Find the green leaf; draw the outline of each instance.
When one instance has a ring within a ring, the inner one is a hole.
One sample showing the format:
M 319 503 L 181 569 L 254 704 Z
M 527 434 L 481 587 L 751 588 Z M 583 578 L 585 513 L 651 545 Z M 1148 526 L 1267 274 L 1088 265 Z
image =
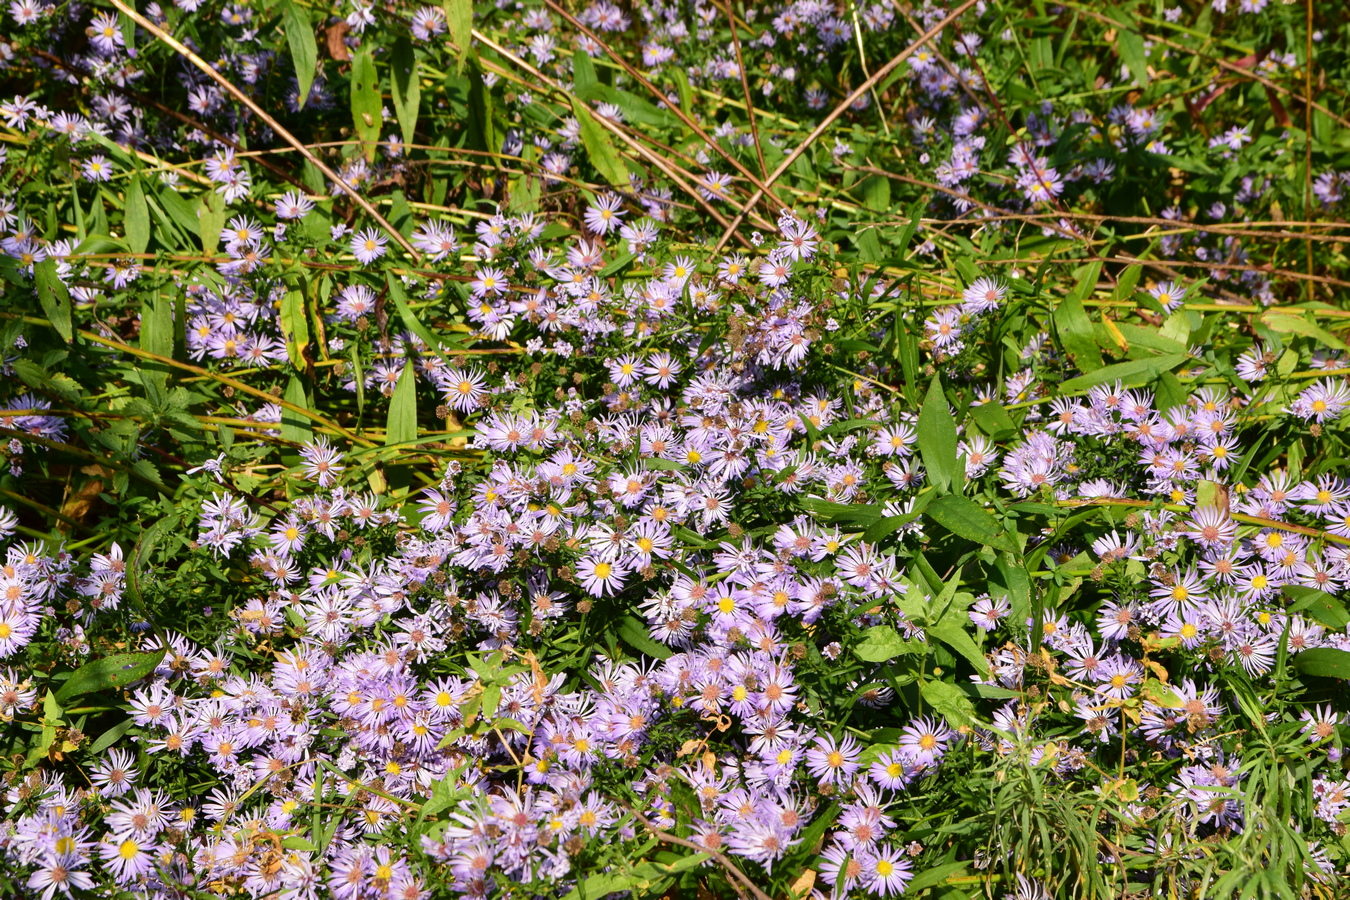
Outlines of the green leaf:
M 303 369 L 307 366 L 304 354 L 309 342 L 309 330 L 303 292 L 292 288 L 283 297 L 279 314 L 279 325 L 286 344 L 287 353 L 292 365 L 299 369 Z
M 945 616 L 937 623 L 924 628 L 930 638 L 937 638 L 964 658 L 982 675 L 988 671 L 988 662 L 979 647 L 966 629 L 967 625 L 973 627 L 963 610 Z
M 1058 387 L 1058 391 L 1062 393 L 1082 391 L 1097 385 L 1111 383 L 1118 380 L 1126 387 L 1145 384 L 1157 378 L 1161 373 L 1169 371 L 1187 361 L 1190 357 L 1185 353 L 1174 353 L 1130 361 L 1105 366 L 1091 373 L 1063 381 Z
M 391 270 L 386 277 L 389 296 L 398 311 L 405 327 L 411 333 L 418 338 L 433 352 L 444 357 L 449 349 L 439 336 L 425 326 L 410 306 L 403 283 Z
M 127 187 L 124 199 L 124 231 L 128 247 L 131 252 L 137 254 L 146 252 L 150 239 L 151 228 L 147 201 L 139 178 L 132 177 Z
M 73 339 L 72 306 L 69 293 L 57 274 L 55 258 L 48 257 L 34 265 L 35 280 L 38 297 L 43 310 L 48 320 L 65 342 L 70 343 Z
M 939 488 L 948 489 L 953 483 L 960 484 L 964 474 L 957 456 L 957 436 L 955 422 L 943 391 L 940 377 L 935 376 L 930 383 L 928 391 L 922 405 L 917 425 L 919 451 L 930 481 Z
M 1135 80 L 1141 86 L 1147 86 L 1150 81 L 1146 61 L 1144 39 L 1139 33 L 1124 25 L 1117 30 L 1116 46 L 1117 52 Z
M 462 73 L 472 45 L 473 7 L 472 0 L 443 0 L 443 7 L 446 13 L 448 29 L 451 40 L 457 48 L 456 59 L 456 74 Z
M 106 731 L 85 750 L 90 756 L 97 756 L 120 740 L 135 724 L 133 719 L 128 718 Z
M 962 861 L 925 869 L 920 872 L 906 885 L 905 893 L 917 896 L 919 891 L 941 884 L 948 879 L 966 871 L 968 865 Z
M 355 132 L 363 144 L 367 161 L 373 161 L 377 144 L 381 136 L 382 118 L 382 101 L 379 79 L 369 44 L 364 44 L 353 54 L 350 87 L 350 105 Z
M 632 615 L 628 615 L 620 619 L 617 630 L 620 638 L 632 648 L 650 657 L 657 659 L 666 659 L 672 656 L 672 651 L 666 646 L 655 640 L 651 637 L 647 626 L 643 621 Z
M 616 187 L 627 189 L 629 185 L 628 173 L 625 164 L 617 152 L 608 132 L 598 124 L 591 111 L 580 99 L 572 97 L 572 106 L 579 123 L 581 140 L 589 158 L 596 170 L 607 182 Z
M 1261 316 L 1261 323 L 1275 332 L 1301 335 L 1313 338 L 1328 347 L 1339 350 L 1347 350 L 1347 345 L 1328 330 L 1303 317 L 1292 310 L 1269 310 Z
M 318 57 L 317 45 L 313 25 L 305 8 L 290 0 L 281 0 L 282 22 L 295 70 L 298 87 L 298 107 L 303 109 L 315 80 Z
M 582 48 L 577 48 L 573 54 L 573 85 L 576 92 L 579 96 L 583 96 L 591 89 L 599 85 L 593 61 Z
M 58 702 L 64 703 L 74 698 L 101 691 L 119 689 L 146 676 L 155 670 L 167 653 L 167 648 L 156 651 L 115 654 L 91 661 L 78 668 L 56 693 L 55 697 Z
M 1294 658 L 1295 669 L 1305 674 L 1321 677 L 1327 677 L 1350 681 L 1350 652 L 1333 648 L 1314 648 L 1298 653 Z
M 922 642 L 905 639 L 890 625 L 876 625 L 864 630 L 862 639 L 854 648 L 854 652 L 860 659 L 870 662 L 884 662 L 906 653 L 923 653 L 926 649 Z
M 62 708 L 56 696 L 50 690 L 44 695 L 43 706 L 43 712 L 39 741 L 31 748 L 24 761 L 25 767 L 31 767 L 46 757 L 56 740 L 58 728 L 64 724 Z
M 1014 435 L 1017 431 L 1017 426 L 1005 408 L 995 400 L 987 403 L 969 406 L 968 415 L 987 436 L 995 440 L 1004 440 Z
M 403 141 L 408 144 L 414 143 L 420 100 L 420 82 L 418 74 L 418 63 L 414 47 L 406 37 L 400 37 L 394 44 L 390 59 L 391 81 L 391 99 L 394 106 Z
M 882 519 L 880 504 L 844 504 L 812 497 L 808 497 L 799 501 L 802 507 L 826 523 L 845 523 L 864 528 L 872 525 Z
M 1085 267 L 1074 289 L 1058 303 L 1052 316 L 1062 345 L 1078 368 L 1085 373 L 1099 368 L 1103 365 L 1092 323 L 1086 312 L 1082 301 L 1091 294 L 1103 265 L 1099 261 Z
M 399 376 L 392 395 L 388 412 L 385 444 L 389 445 L 415 441 L 417 436 L 416 376 L 411 362 L 406 362 Z
M 280 433 L 283 440 L 299 443 L 306 443 L 313 439 L 312 425 L 309 418 L 284 407 L 281 412 Z M 282 398 L 288 403 L 304 409 L 310 409 L 309 401 L 302 383 L 298 376 L 292 373 Z
M 921 684 L 920 691 L 923 698 L 954 727 L 978 725 L 975 708 L 969 697 L 956 685 L 948 682 L 929 680 Z
M 925 511 L 926 515 L 954 534 L 979 544 L 1014 553 L 1019 551 L 1017 544 L 992 515 L 977 503 L 961 495 L 949 494 L 940 497 L 930 503 Z
M 1337 631 L 1343 631 L 1350 622 L 1350 612 L 1342 601 L 1331 595 L 1316 589 L 1293 585 L 1282 588 L 1283 592 L 1294 601 L 1288 608 L 1289 613 L 1305 612 L 1317 622 Z

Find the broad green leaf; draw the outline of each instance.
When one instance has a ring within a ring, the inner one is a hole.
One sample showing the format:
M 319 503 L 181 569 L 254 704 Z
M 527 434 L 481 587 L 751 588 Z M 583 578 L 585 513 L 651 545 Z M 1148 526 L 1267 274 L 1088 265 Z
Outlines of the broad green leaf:
M 1303 612 L 1319 623 L 1337 631 L 1342 631 L 1350 622 L 1350 612 L 1342 601 L 1327 593 L 1311 588 L 1290 585 L 1283 588 L 1283 592 L 1294 602 L 1288 608 L 1289 613 L 1298 613 Z
M 303 109 L 311 90 L 316 74 L 318 54 L 313 24 L 306 9 L 292 0 L 281 0 L 282 22 L 295 70 L 298 87 L 298 107 Z
M 1100 273 L 1102 264 L 1099 260 L 1085 267 L 1074 289 L 1058 303 L 1054 311 L 1053 318 L 1062 345 L 1078 368 L 1085 373 L 1101 368 L 1102 362 L 1093 325 L 1087 314 L 1082 301 L 1090 295 Z
M 34 270 L 37 294 L 44 313 L 63 340 L 69 343 L 73 340 L 72 305 L 69 292 L 56 273 L 56 259 L 49 257 L 34 264 Z
M 56 740 L 58 728 L 64 724 L 63 711 L 57 697 L 50 690 L 44 695 L 42 721 L 38 741 L 31 748 L 24 761 L 25 767 L 31 767 L 46 757 Z
M 957 685 L 944 681 L 929 680 L 922 683 L 920 691 L 922 697 L 955 728 L 978 725 L 975 708 L 969 697 Z
M 905 639 L 890 625 L 876 625 L 864 630 L 862 639 L 854 648 L 854 652 L 860 659 L 870 662 L 884 662 L 902 654 L 918 652 L 923 653 L 925 648 L 922 642 Z
M 353 54 L 350 87 L 350 104 L 354 129 L 362 143 L 367 161 L 373 161 L 377 144 L 381 136 L 382 118 L 382 99 L 378 74 L 369 44 L 364 44 Z
M 957 436 L 955 422 L 943 391 L 940 377 L 935 376 L 930 383 L 917 423 L 919 451 L 930 481 L 939 488 L 946 489 L 963 481 L 964 471 L 957 456 Z
M 1017 544 L 992 515 L 977 503 L 961 495 L 949 494 L 936 498 L 925 510 L 926 515 L 954 534 L 977 543 L 1013 553 L 1019 550 Z
M 313 438 L 311 419 L 284 407 L 281 412 L 280 433 L 283 440 L 299 443 L 310 442 Z M 310 406 L 303 384 L 297 375 L 292 374 L 283 395 L 285 401 L 297 407 L 309 410 Z
M 572 106 L 579 123 L 582 143 L 592 164 L 600 175 L 613 186 L 627 189 L 629 185 L 628 173 L 625 164 L 616 150 L 609 134 L 596 120 L 590 109 L 581 100 L 572 97 Z
M 1296 334 L 1311 337 L 1328 347 L 1339 350 L 1346 350 L 1348 345 L 1329 331 L 1293 311 L 1287 310 L 1269 310 L 1261 316 L 1261 323 L 1277 333 Z
M 391 98 L 399 124 L 403 141 L 408 144 L 414 143 L 420 102 L 420 84 L 416 52 L 411 42 L 405 37 L 400 37 L 394 44 L 390 60 L 390 77 Z
M 411 362 L 406 362 L 399 376 L 394 389 L 389 406 L 385 441 L 386 445 L 415 441 L 417 434 L 416 376 Z
M 970 406 L 967 412 L 968 417 L 974 420 L 979 429 L 992 439 L 997 440 L 1003 440 L 1009 438 L 1017 432 L 1017 426 L 1005 408 L 995 400 L 987 403 Z
M 1082 391 L 1100 384 L 1107 384 L 1120 380 L 1125 387 L 1142 385 L 1154 380 L 1162 373 L 1173 369 L 1190 359 L 1187 353 L 1173 353 L 1108 365 L 1087 374 L 1066 380 L 1058 386 L 1058 390 L 1063 393 Z
M 1144 39 L 1139 33 L 1128 26 L 1122 25 L 1117 31 L 1116 46 L 1117 52 L 1135 80 L 1141 86 L 1147 86 L 1150 81 L 1146 60 Z
M 865 528 L 881 520 L 881 507 L 877 504 L 844 504 L 812 497 L 808 497 L 799 501 L 802 507 L 826 523 L 847 523 L 851 525 Z
M 228 215 L 225 209 L 223 197 L 213 191 L 203 194 L 195 209 L 198 226 L 198 234 L 205 254 L 213 254 L 219 242 L 219 235 L 226 222 Z
M 1333 648 L 1315 648 L 1299 652 L 1294 658 L 1294 667 L 1302 673 L 1320 677 L 1327 677 L 1350 681 L 1350 652 Z
M 63 704 L 74 698 L 101 691 L 119 689 L 148 675 L 155 670 L 167 653 L 167 648 L 155 651 L 134 653 L 119 653 L 93 660 L 79 667 L 56 693 L 55 699 Z
M 925 630 L 929 637 L 938 639 L 963 657 L 982 675 L 988 671 L 988 661 L 966 628 L 975 628 L 963 610 L 945 616 L 937 624 L 928 626 Z
M 456 57 L 456 74 L 462 73 L 472 45 L 473 11 L 473 0 L 442 0 L 447 19 L 449 35 L 457 50 Z
M 283 297 L 278 321 L 285 342 L 288 357 L 297 370 L 306 368 L 305 352 L 309 343 L 309 328 L 303 292 L 292 288 Z
M 133 177 L 128 184 L 124 199 L 124 234 L 129 250 L 135 254 L 144 253 L 149 245 L 151 230 L 149 211 L 144 191 L 139 178 Z
M 593 62 L 585 50 L 578 48 L 573 52 L 573 85 L 577 94 L 585 99 L 591 99 L 585 96 L 586 92 L 598 85 L 598 80 Z

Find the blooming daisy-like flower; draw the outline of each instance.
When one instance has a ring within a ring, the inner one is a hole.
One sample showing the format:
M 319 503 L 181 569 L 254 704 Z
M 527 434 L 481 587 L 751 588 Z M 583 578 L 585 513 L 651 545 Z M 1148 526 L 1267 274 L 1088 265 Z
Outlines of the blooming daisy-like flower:
M 351 250 L 358 261 L 363 264 L 369 264 L 385 254 L 387 245 L 387 238 L 374 228 L 370 228 L 359 232 L 352 236 L 350 243 Z
M 476 276 L 470 284 L 471 295 L 476 299 L 481 299 L 487 296 L 498 296 L 506 292 L 509 287 L 504 270 L 492 267 L 483 267 L 477 270 Z
M 344 468 L 340 463 L 342 454 L 324 437 L 320 436 L 314 442 L 305 444 L 301 451 L 305 477 L 317 481 L 321 487 L 328 487 L 336 483 L 336 477 Z
M 868 890 L 883 897 L 903 894 L 913 875 L 912 863 L 906 858 L 902 850 L 890 846 L 861 850 L 858 856 L 862 871 L 860 879 Z
M 1305 723 L 1301 731 L 1311 742 L 1316 743 L 1326 740 L 1334 736 L 1338 727 L 1343 723 L 1343 717 L 1335 712 L 1329 705 L 1322 705 L 1310 710 L 1304 709 L 1300 715 L 1300 719 Z
M 1172 281 L 1163 281 L 1147 292 L 1169 313 L 1179 308 L 1186 295 L 1186 288 Z
M 584 223 L 589 230 L 596 234 L 607 234 L 622 225 L 622 206 L 623 202 L 622 198 L 611 192 L 606 192 L 598 197 L 587 209 L 584 215 Z
M 899 745 L 900 752 L 914 764 L 928 766 L 935 765 L 945 752 L 947 743 L 951 736 L 950 728 L 925 716 L 916 719 L 903 730 Z
M 822 782 L 839 786 L 845 786 L 850 783 L 859 766 L 860 745 L 852 736 L 847 735 L 840 741 L 829 735 L 818 738 L 806 755 L 807 770 Z
M 577 576 L 585 590 L 593 596 L 601 597 L 616 593 L 622 586 L 628 571 L 618 562 L 602 560 L 594 557 L 587 557 L 578 564 Z
M 472 412 L 478 408 L 487 394 L 482 375 L 475 371 L 463 369 L 450 369 L 445 372 L 440 381 L 449 404 L 459 412 Z
M 82 169 L 86 180 L 93 182 L 105 182 L 110 180 L 114 170 L 112 163 L 104 155 L 96 154 L 85 160 Z
M 965 311 L 972 314 L 976 314 L 990 311 L 997 309 L 1007 290 L 1006 286 L 996 279 L 989 277 L 982 277 L 977 279 L 964 289 L 962 296 Z
M 298 219 L 303 217 L 314 208 L 314 203 L 300 191 L 294 190 L 285 194 L 275 202 L 274 208 L 276 216 L 281 219 Z

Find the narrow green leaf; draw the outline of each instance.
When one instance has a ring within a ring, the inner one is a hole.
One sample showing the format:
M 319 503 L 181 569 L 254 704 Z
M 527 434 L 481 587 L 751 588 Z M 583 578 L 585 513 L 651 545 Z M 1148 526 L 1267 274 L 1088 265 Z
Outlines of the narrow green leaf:
M 149 211 L 144 191 L 139 178 L 132 177 L 127 187 L 124 199 L 124 231 L 129 250 L 133 253 L 144 253 L 149 245 L 151 230 Z
M 128 718 L 106 731 L 85 750 L 90 756 L 97 756 L 120 740 L 135 724 L 134 719 Z
M 302 110 L 308 98 L 316 75 L 318 54 L 313 24 L 306 9 L 291 0 L 281 0 L 282 22 L 295 70 L 298 87 L 298 105 Z
M 382 115 L 382 100 L 378 75 L 369 44 L 364 44 L 353 54 L 350 86 L 351 90 L 350 103 L 353 123 L 356 134 L 363 143 L 366 160 L 374 160 L 376 145 L 381 137 Z
M 1189 355 L 1184 353 L 1175 353 L 1107 365 L 1088 374 L 1066 380 L 1059 385 L 1058 390 L 1065 393 L 1085 390 L 1100 384 L 1111 383 L 1120 380 L 1125 387 L 1145 384 L 1157 378 L 1161 373 L 1172 370 L 1189 359 Z
M 410 144 L 414 142 L 420 102 L 420 84 L 416 52 L 411 42 L 405 37 L 400 37 L 394 44 L 390 60 L 391 80 L 391 98 L 404 142 Z
M 36 288 L 41 307 L 47 318 L 64 341 L 70 343 L 73 339 L 72 305 L 69 293 L 57 274 L 55 259 L 48 257 L 34 265 Z
M 410 305 L 403 285 L 399 277 L 391 271 L 387 275 L 386 281 L 389 291 L 389 296 L 399 313 L 405 328 L 424 343 L 433 352 L 444 357 L 449 348 L 440 338 L 422 323 Z
M 119 653 L 93 660 L 79 667 L 56 693 L 55 699 L 63 704 L 74 698 L 101 691 L 119 689 L 146 676 L 155 670 L 167 653 L 167 648 L 156 651 L 135 653 Z
M 399 376 L 392 395 L 388 412 L 386 435 L 386 445 L 416 441 L 417 434 L 416 376 L 411 362 L 407 362 Z
M 629 188 L 628 173 L 625 164 L 617 152 L 608 132 L 598 124 L 591 111 L 581 100 L 572 97 L 572 106 L 580 127 L 580 137 L 592 164 L 600 175 L 614 187 Z
M 673 653 L 668 647 L 652 638 L 646 625 L 643 621 L 632 615 L 628 615 L 620 619 L 617 630 L 620 637 L 632 648 L 650 657 L 657 659 L 668 659 Z
M 942 388 L 940 377 L 935 376 L 930 383 L 917 423 L 919 451 L 930 481 L 939 488 L 948 489 L 954 484 L 962 483 L 964 472 L 957 457 L 957 437 L 955 423 Z

